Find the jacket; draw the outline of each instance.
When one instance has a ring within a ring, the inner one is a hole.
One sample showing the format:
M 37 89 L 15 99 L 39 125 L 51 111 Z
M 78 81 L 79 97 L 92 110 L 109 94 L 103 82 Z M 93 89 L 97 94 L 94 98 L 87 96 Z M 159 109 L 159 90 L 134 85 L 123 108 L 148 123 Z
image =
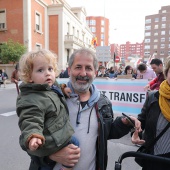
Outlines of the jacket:
M 20 86 L 21 93 L 19 95 L 17 99 L 16 107 L 16 111 L 19 118 L 19 122 L 18 122 L 21 132 L 20 140 L 20 144 L 23 150 L 27 151 L 31 155 L 33 155 L 41 157 L 49 155 L 56 152 L 63 147 L 67 145 L 74 131 L 69 122 L 68 110 L 65 99 L 62 93 L 58 87 L 58 94 L 51 90 L 48 84 L 31 84 L 33 83 L 26 84 L 22 83 Z M 28 143 L 32 136 L 39 137 L 44 141 L 43 145 L 39 147 L 36 151 L 30 151 L 28 148 Z
M 156 136 L 157 123 L 159 118 L 160 113 L 161 115 L 161 110 L 159 106 L 159 91 L 153 91 L 148 93 L 148 96 L 145 102 L 140 114 L 138 116 L 139 121 L 141 121 L 141 126 L 144 131 L 143 139 L 145 140 L 145 145 L 147 146 Z M 142 170 L 160 170 L 164 169 L 165 170 L 169 170 L 169 164 L 165 164 L 162 162 L 158 162 L 146 160 L 145 166 L 144 166 Z M 167 154 L 162 154 L 158 156 L 166 157 L 170 158 L 170 153 L 165 153 Z M 149 149 L 150 154 L 154 154 L 154 146 Z
M 96 170 L 106 170 L 108 157 L 107 152 L 107 140 L 112 139 L 117 139 L 129 133 L 131 127 L 128 127 L 122 123 L 121 118 L 122 117 L 119 117 L 114 120 L 112 105 L 109 99 L 98 91 L 94 85 L 91 85 L 90 89 L 91 93 L 91 96 L 89 100 L 88 99 L 88 104 L 82 109 L 86 110 L 89 106 L 90 108 L 94 106 L 96 110 L 96 114 L 98 121 L 98 136 L 96 146 L 96 159 L 97 157 L 96 164 Z M 39 158 L 38 161 L 36 160 L 33 162 L 32 160 L 30 167 L 36 164 L 35 161 L 37 161 L 39 165 L 45 165 L 45 160 L 46 161 L 50 161 L 44 158 Z M 72 87 L 70 82 L 66 85 L 71 88 L 72 92 L 71 96 L 78 98 L 78 96 L 74 91 Z M 49 165 L 53 165 L 54 162 L 46 162 Z M 30 170 L 39 170 L 34 167 L 34 169 L 32 168 L 28 169 Z
M 161 83 L 165 80 L 163 72 L 161 72 L 157 77 L 150 82 L 149 83 L 151 91 L 152 90 L 159 90 L 159 87 Z
M 150 92 L 149 92 L 140 114 L 138 116 L 138 120 L 141 121 L 141 127 L 144 131 L 145 129 L 144 137 L 143 137 L 146 142 L 145 144 L 147 145 L 152 139 L 156 137 L 156 127 L 158 118 L 161 111 L 159 105 L 159 91 L 152 91 Z

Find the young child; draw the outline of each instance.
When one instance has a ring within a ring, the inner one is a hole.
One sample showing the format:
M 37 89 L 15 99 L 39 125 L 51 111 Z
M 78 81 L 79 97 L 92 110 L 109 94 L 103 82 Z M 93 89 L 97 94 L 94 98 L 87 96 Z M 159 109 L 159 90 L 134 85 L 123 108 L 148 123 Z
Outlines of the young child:
M 20 89 L 20 93 L 17 99 L 16 107 L 16 111 L 19 118 L 19 127 L 21 131 L 20 140 L 20 144 L 23 150 L 25 150 L 30 155 L 41 157 L 50 155 L 54 153 L 70 143 L 78 145 L 78 141 L 71 135 L 75 132 L 74 131 L 70 124 L 69 119 L 68 110 L 65 99 L 59 86 L 56 81 L 57 65 L 57 59 L 56 55 L 51 52 L 47 50 L 40 50 L 27 53 L 20 58 L 19 65 L 19 71 L 20 77 L 23 82 L 19 87 Z M 53 167 L 42 167 L 41 170 L 49 170 L 53 169 Z M 63 169 L 70 169 L 63 166 L 62 170 Z

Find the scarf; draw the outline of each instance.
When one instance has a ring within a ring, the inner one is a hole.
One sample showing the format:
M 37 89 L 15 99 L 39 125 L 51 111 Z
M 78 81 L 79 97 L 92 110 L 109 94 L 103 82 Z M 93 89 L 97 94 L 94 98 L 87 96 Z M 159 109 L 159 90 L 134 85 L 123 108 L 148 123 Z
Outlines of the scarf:
M 162 112 L 162 113 L 166 119 L 170 122 L 170 99 L 169 101 L 170 97 L 170 86 L 167 81 L 168 80 L 164 80 L 161 84 L 160 86 L 159 93 L 160 94 L 159 99 L 159 105 Z

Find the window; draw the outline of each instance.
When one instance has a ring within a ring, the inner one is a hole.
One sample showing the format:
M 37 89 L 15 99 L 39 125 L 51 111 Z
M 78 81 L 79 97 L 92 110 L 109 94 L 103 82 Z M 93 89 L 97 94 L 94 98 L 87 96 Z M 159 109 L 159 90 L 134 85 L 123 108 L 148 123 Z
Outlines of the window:
M 161 50 L 160 55 L 164 55 L 164 51 L 162 51 Z
M 160 48 L 165 48 L 165 44 L 161 44 Z
M 96 27 L 92 27 L 90 28 L 93 33 L 97 32 L 96 31 Z
M 158 42 L 158 39 L 154 39 L 154 42 Z
M 150 30 L 151 28 L 151 26 L 145 26 L 145 30 Z
M 145 49 L 150 49 L 150 45 L 145 45 Z
M 70 23 L 67 23 L 67 33 L 69 36 L 70 32 Z
M 147 56 L 145 55 L 150 55 L 150 52 L 145 52 L 144 55 Z
M 0 10 L 0 30 L 6 29 L 6 11 L 4 10 Z
M 41 32 L 42 31 L 41 24 L 41 17 L 40 13 L 36 12 L 35 17 L 35 27 L 36 31 Z
M 158 25 L 155 25 L 154 29 L 158 29 Z
M 165 35 L 165 31 L 161 31 L 161 35 Z
M 104 34 L 101 34 L 101 39 L 104 40 Z
M 154 49 L 157 49 L 159 47 L 156 45 L 154 45 Z
M 36 43 L 36 49 L 38 52 L 41 48 L 42 50 L 42 45 L 38 43 Z
M 165 42 L 165 38 L 161 38 L 161 42 Z
M 150 36 L 152 34 L 150 32 L 146 32 L 145 35 L 146 36 Z
M 150 39 L 145 39 L 145 43 L 150 43 Z
M 159 18 L 155 18 L 155 22 L 159 22 Z
M 90 20 L 90 25 L 96 25 L 96 21 L 94 20 Z
M 154 36 L 158 36 L 158 32 L 156 32 L 155 31 Z
M 104 20 L 101 20 L 101 25 L 105 26 L 104 25 Z
M 145 21 L 146 25 L 147 23 L 151 23 L 151 19 L 146 19 Z
M 162 21 L 166 21 L 166 17 L 162 17 Z
M 75 35 L 75 27 L 72 27 L 73 35 Z
M 166 10 L 162 10 L 162 13 L 166 13 Z
M 161 28 L 166 28 L 166 24 L 162 24 Z
M 77 30 L 77 38 L 79 38 L 79 30 Z
M 104 33 L 104 27 L 101 27 L 101 32 Z

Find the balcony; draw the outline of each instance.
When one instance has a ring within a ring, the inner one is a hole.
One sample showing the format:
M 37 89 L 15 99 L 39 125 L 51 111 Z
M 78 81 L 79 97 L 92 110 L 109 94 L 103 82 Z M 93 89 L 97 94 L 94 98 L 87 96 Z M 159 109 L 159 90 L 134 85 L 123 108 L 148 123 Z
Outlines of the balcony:
M 65 35 L 65 41 L 64 39 L 65 48 L 72 49 L 73 49 L 78 46 L 78 47 L 83 48 L 81 47 L 90 48 L 94 50 L 93 46 L 90 45 L 92 44 L 88 44 L 84 42 L 80 39 L 77 37 L 73 35 Z

